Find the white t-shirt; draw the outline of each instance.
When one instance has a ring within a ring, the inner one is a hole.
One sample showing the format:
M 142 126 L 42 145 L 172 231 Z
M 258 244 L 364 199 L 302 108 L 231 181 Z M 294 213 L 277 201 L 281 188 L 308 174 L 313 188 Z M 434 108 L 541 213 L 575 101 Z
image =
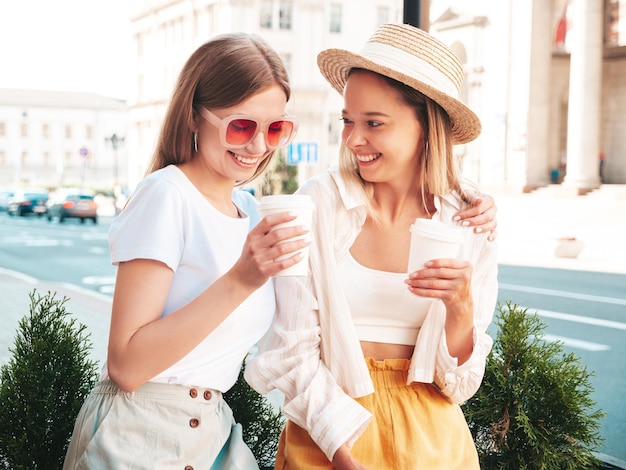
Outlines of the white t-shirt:
M 109 233 L 112 264 L 141 258 L 162 261 L 175 272 L 162 316 L 166 316 L 187 304 L 230 269 L 239 258 L 248 232 L 259 220 L 254 197 L 247 192 L 237 189 L 233 190 L 233 201 L 245 216 L 240 218 L 229 217 L 215 209 L 192 184 L 180 169 L 172 165 L 151 174 L 139 183 L 124 209 L 112 223 Z M 152 382 L 192 385 L 226 391 L 236 382 L 244 357 L 269 328 L 275 312 L 274 281 L 270 280 L 239 305 L 219 326 L 185 357 L 150 380 Z

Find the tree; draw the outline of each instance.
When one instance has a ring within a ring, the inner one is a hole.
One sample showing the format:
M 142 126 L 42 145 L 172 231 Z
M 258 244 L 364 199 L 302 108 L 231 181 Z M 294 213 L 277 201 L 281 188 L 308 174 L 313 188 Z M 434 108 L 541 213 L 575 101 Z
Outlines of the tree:
M 599 420 L 605 415 L 599 410 L 592 411 L 596 403 L 590 398 L 593 390 L 589 380 L 591 375 L 573 353 L 565 354 L 561 342 L 548 342 L 542 337 L 545 326 L 536 314 L 531 314 L 511 302 L 505 305 L 498 305 L 495 323 L 499 328 L 492 351 L 487 359 L 485 376 L 479 391 L 463 405 L 463 409 L 477 447 L 482 469 L 596 469 L 602 467 L 593 454 L 593 450 L 601 443 Z
M 87 358 L 92 346 L 84 324 L 77 324 L 76 319 L 68 319 L 69 312 L 65 309 L 66 298 L 59 300 L 49 292 L 44 296 L 37 295 L 35 290 L 29 294 L 31 302 L 29 314 L 20 320 L 10 359 L 0 370 L 0 468 L 13 469 L 42 469 L 49 470 L 62 467 L 76 417 L 84 400 L 98 379 L 97 363 Z
M 298 188 L 298 180 L 297 182 L 298 169 L 297 165 L 288 165 L 285 153 L 288 149 L 279 149 L 269 169 L 264 174 L 260 182 L 262 195 L 283 194 L 293 194 Z

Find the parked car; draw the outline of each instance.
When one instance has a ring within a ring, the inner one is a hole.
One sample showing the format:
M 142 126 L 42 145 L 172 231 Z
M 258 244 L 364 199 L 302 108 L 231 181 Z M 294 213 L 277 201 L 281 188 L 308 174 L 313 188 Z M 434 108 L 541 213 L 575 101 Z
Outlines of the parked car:
M 49 193 L 48 190 L 41 188 L 25 188 L 23 189 L 16 189 L 14 194 L 9 200 L 7 210 L 8 214 L 12 216 L 15 215 L 24 216 L 30 213 L 33 213 L 41 217 L 46 213 L 47 209 L 46 205 L 49 197 Z
M 1 190 L 0 188 L 0 212 L 4 212 L 8 211 L 8 204 L 10 200 L 14 195 L 14 191 L 15 190 L 2 188 Z
M 82 224 L 88 219 L 92 220 L 94 224 L 98 222 L 97 205 L 94 199 L 94 195 L 90 193 L 77 191 L 77 192 L 69 191 L 60 193 L 51 199 L 48 204 L 47 211 L 47 218 L 51 222 L 56 216 L 61 223 L 70 218 L 78 218 Z

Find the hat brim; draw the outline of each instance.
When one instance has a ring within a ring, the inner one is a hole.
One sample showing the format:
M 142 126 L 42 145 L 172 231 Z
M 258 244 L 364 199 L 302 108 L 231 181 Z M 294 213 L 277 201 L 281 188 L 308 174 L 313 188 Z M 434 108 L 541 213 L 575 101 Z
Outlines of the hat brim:
M 460 101 L 417 79 L 372 61 L 358 54 L 342 49 L 329 49 L 319 53 L 317 60 L 318 66 L 322 74 L 335 90 L 342 94 L 346 83 L 349 71 L 353 68 L 360 68 L 372 71 L 396 80 L 417 90 L 440 105 L 449 116 L 452 128 L 453 140 L 455 144 L 461 144 L 469 142 L 477 138 L 481 131 L 481 123 L 477 115 Z

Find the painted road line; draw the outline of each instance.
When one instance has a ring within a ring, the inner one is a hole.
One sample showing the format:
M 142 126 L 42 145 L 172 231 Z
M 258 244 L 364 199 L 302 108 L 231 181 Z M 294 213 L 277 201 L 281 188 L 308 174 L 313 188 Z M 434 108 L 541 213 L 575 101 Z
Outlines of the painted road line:
M 502 283 L 499 283 L 499 288 L 507 290 L 530 293 L 547 295 L 557 297 L 606 303 L 626 306 L 626 299 L 602 296 L 592 295 L 566 291 L 518 285 Z
M 586 324 L 620 330 L 626 330 L 626 323 L 589 317 L 559 312 L 544 310 L 533 310 L 528 307 L 529 313 L 537 312 L 541 316 L 556 319 Z M 527 308 L 526 306 L 521 308 Z
M 566 346 L 574 348 L 582 349 L 593 352 L 604 351 L 610 350 L 612 348 L 608 345 L 596 343 L 576 339 L 558 336 L 549 334 L 543 335 L 543 339 L 549 342 L 559 342 Z

